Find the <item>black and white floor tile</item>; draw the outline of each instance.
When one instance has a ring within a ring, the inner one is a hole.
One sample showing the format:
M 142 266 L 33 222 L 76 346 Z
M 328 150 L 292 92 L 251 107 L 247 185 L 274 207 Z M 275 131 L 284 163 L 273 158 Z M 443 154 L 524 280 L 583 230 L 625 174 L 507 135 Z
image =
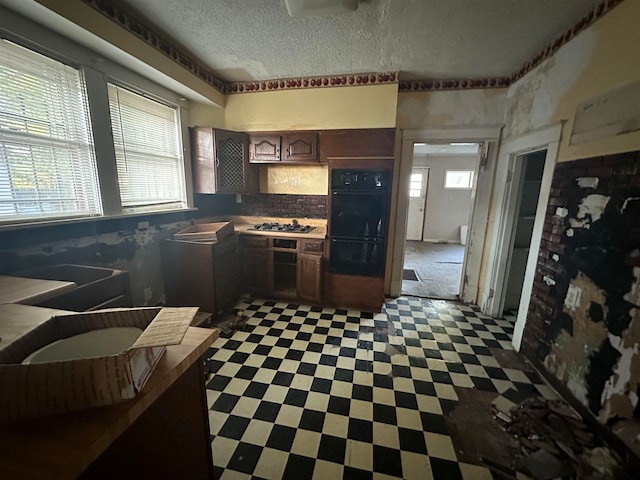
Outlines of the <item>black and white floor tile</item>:
M 482 316 L 477 307 L 451 302 L 402 297 L 387 302 L 380 314 L 258 300 L 238 304 L 237 309 L 249 317 L 245 330 L 217 340 L 207 353 L 210 376 L 207 385 L 215 476 L 220 479 L 446 479 L 483 480 L 492 478 L 490 471 L 483 467 L 459 462 L 444 418 L 455 406 L 458 399 L 454 386 L 503 393 L 510 389 L 530 389 L 549 399 L 556 395 L 535 373 L 501 367 L 490 349 L 511 349 L 512 322 Z

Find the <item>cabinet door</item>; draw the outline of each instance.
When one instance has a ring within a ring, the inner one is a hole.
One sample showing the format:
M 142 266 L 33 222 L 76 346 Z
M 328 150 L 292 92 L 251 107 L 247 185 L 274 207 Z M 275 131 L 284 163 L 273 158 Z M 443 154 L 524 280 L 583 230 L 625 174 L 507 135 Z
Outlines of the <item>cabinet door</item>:
M 206 194 L 216 193 L 216 178 L 214 154 L 214 141 L 213 130 L 210 128 L 195 127 L 190 129 L 193 174 L 194 182 L 194 192 Z
M 161 244 L 161 257 L 164 280 L 166 306 L 198 306 L 203 310 L 210 313 L 215 313 L 217 308 L 213 289 L 214 285 L 212 248 L 211 243 L 186 242 L 174 240 L 164 240 Z
M 219 257 L 214 260 L 215 297 L 217 311 L 225 310 L 233 307 L 237 298 L 239 290 L 239 268 L 237 251 L 232 253 Z
M 328 130 L 320 132 L 320 161 L 325 163 L 332 158 L 394 158 L 395 152 L 395 129 L 359 129 L 337 130 Z
M 318 302 L 321 301 L 321 276 L 322 256 L 316 255 L 298 254 L 297 259 L 297 294 L 299 298 Z
M 249 157 L 249 161 L 252 163 L 268 163 L 279 162 L 281 159 L 281 135 L 262 135 L 250 134 Z
M 264 296 L 269 295 L 272 291 L 273 268 L 271 252 L 269 250 L 245 249 L 243 253 L 244 273 L 247 284 L 247 288 L 250 294 L 256 296 Z
M 282 139 L 283 143 L 282 161 L 296 163 L 314 163 L 318 162 L 318 134 L 315 132 L 304 132 L 290 133 L 283 135 Z
M 251 189 L 250 184 L 251 179 L 250 177 L 248 155 L 248 135 L 244 133 L 221 130 L 214 130 L 214 137 L 215 165 L 215 175 L 216 193 L 249 193 Z

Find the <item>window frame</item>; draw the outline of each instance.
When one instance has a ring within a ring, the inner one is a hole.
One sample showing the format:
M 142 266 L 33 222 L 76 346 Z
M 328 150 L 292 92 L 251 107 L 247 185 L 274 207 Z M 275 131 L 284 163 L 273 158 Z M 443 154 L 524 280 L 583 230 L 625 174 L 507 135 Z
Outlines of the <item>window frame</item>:
M 474 185 L 475 177 L 475 170 L 471 169 L 445 169 L 444 174 L 443 182 L 443 186 L 444 190 L 454 190 L 461 191 L 472 190 Z M 447 186 L 447 175 L 451 172 L 455 173 L 460 172 L 469 172 L 470 174 L 469 182 L 469 186 L 461 187 L 456 187 L 458 186 L 453 187 Z
M 188 132 L 188 101 L 180 95 L 118 64 L 105 59 L 93 51 L 42 26 L 25 19 L 22 24 L 6 19 L 0 19 L 0 37 L 28 49 L 79 70 L 84 79 L 91 127 L 102 211 L 102 215 L 84 216 L 35 217 L 28 219 L 9 218 L 0 220 L 0 231 L 48 225 L 106 220 L 147 215 L 194 211 L 190 147 Z M 119 191 L 115 151 L 112 136 L 107 83 L 114 84 L 150 99 L 177 109 L 179 136 L 181 140 L 184 199 L 182 206 L 174 209 L 163 206 L 123 210 Z

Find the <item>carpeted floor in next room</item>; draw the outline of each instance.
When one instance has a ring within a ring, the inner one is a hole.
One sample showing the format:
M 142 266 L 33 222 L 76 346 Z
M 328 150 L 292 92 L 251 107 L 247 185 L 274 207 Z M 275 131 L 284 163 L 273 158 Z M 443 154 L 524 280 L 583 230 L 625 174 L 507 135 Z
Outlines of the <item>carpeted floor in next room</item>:
M 464 257 L 465 246 L 458 244 L 445 244 L 415 241 L 406 241 L 405 248 L 404 272 L 402 286 L 402 294 L 414 296 L 453 300 L 458 298 Z
M 454 431 L 446 415 L 463 402 L 462 393 L 480 391 L 495 394 L 518 390 L 554 399 L 554 392 L 525 364 L 505 366 L 504 357 L 511 353 L 512 322 L 484 317 L 476 307 L 452 302 L 406 297 L 388 301 L 380 314 L 258 300 L 241 301 L 236 307 L 248 318 L 243 328 L 217 340 L 207 352 L 210 375 L 207 384 L 214 468 L 217 479 L 403 479 L 484 480 L 494 478 L 486 467 L 460 461 L 458 441 L 466 432 Z

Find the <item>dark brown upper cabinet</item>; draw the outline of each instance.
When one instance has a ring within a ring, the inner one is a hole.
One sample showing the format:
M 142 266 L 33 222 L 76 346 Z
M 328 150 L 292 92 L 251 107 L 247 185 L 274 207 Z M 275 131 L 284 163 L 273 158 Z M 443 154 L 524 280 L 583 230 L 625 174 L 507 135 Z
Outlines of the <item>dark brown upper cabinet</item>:
M 194 192 L 207 194 L 218 193 L 252 193 L 256 191 L 257 183 L 255 173 L 249 163 L 249 137 L 246 133 L 201 127 L 194 127 L 190 129 L 192 146 L 192 155 L 194 182 Z
M 314 131 L 303 131 L 299 132 L 258 132 L 250 134 L 249 158 L 251 163 L 274 163 L 278 164 L 285 163 L 297 164 L 318 163 L 318 132 Z
M 329 130 L 321 131 L 320 136 L 320 161 L 325 163 L 332 159 L 341 159 L 348 158 L 352 159 L 365 158 L 394 158 L 395 152 L 395 129 L 391 128 L 380 128 L 376 129 L 357 129 Z
M 296 132 L 284 134 L 282 138 L 283 149 L 282 162 L 311 163 L 318 163 L 318 132 Z
M 255 163 L 268 163 L 279 162 L 281 158 L 281 143 L 282 139 L 280 135 L 271 135 L 267 134 L 263 135 L 259 134 L 250 134 L 249 155 L 250 162 Z

